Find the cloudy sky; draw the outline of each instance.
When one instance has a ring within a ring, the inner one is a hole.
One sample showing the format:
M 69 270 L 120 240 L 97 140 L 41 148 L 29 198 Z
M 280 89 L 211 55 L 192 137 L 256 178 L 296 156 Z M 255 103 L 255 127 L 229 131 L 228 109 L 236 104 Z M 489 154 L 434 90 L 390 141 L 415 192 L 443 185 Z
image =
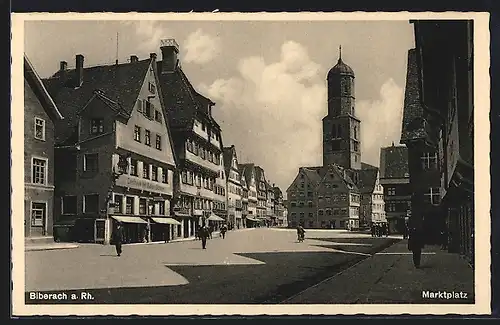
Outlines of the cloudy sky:
M 235 144 L 240 162 L 253 162 L 263 167 L 270 182 L 280 186 L 285 191 L 295 177 L 299 166 L 319 166 L 322 162 L 322 118 L 327 114 L 326 73 L 337 61 L 341 44 L 343 61 L 352 67 L 356 75 L 356 111 L 361 121 L 362 161 L 379 166 L 379 147 L 399 143 L 406 72 L 407 51 L 414 46 L 412 25 L 405 21 L 157 21 L 29 21 L 25 25 L 25 50 L 41 77 L 48 77 L 56 71 L 61 60 L 65 60 L 73 68 L 76 54 L 85 55 L 85 65 L 111 64 L 116 60 L 118 32 L 118 60 L 125 63 L 131 55 L 138 55 L 141 59 L 149 57 L 149 53 L 156 52 L 160 58 L 159 41 L 165 38 L 175 38 L 180 46 L 182 68 L 196 89 L 217 103 L 213 113 L 222 128 L 224 146 Z

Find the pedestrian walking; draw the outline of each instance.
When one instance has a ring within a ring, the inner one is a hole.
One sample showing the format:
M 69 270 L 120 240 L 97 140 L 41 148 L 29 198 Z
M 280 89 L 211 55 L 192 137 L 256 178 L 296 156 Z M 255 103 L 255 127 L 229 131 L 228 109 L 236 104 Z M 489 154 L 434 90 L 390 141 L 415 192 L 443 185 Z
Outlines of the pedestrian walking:
M 113 234 L 113 240 L 116 250 L 117 256 L 121 256 L 122 252 L 123 234 L 123 230 L 122 226 L 120 222 L 118 222 L 115 230 Z
M 209 235 L 210 239 L 213 239 L 212 235 L 214 230 L 214 226 L 212 225 L 210 225 L 209 228 Z
M 210 235 L 210 231 L 208 227 L 206 225 L 202 227 L 201 226 L 199 233 L 200 238 L 202 242 L 202 249 L 206 249 L 207 239 Z
M 220 232 L 223 239 L 225 239 L 225 235 L 227 231 L 227 228 L 225 224 L 223 225 L 222 226 Z
M 371 236 L 374 237 L 375 237 L 376 233 L 376 225 L 373 223 L 372 222 L 371 229 Z
M 413 262 L 415 267 L 418 268 L 420 267 L 421 257 L 421 253 L 424 246 L 424 241 L 422 228 L 416 225 L 412 225 L 411 227 L 410 225 L 409 233 L 408 248 L 413 254 Z

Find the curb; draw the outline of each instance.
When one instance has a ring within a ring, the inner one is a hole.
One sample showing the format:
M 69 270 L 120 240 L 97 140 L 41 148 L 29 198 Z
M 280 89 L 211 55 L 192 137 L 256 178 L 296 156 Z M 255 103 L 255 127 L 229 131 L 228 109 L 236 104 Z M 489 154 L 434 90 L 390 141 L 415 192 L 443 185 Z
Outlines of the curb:
M 25 246 L 25 252 L 30 251 L 36 251 L 53 250 L 70 249 L 74 249 L 79 247 L 79 245 L 73 244 L 68 244 L 70 245 L 58 246 Z

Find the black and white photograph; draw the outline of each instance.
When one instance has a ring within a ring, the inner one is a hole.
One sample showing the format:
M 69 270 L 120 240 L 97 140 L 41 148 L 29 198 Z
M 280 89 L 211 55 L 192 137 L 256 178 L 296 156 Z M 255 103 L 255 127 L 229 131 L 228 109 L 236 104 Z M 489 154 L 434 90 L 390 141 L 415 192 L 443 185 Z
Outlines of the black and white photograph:
M 12 143 L 13 311 L 22 315 L 354 314 L 473 314 L 490 313 L 489 62 L 488 13 L 407 13 L 184 14 L 12 14 Z

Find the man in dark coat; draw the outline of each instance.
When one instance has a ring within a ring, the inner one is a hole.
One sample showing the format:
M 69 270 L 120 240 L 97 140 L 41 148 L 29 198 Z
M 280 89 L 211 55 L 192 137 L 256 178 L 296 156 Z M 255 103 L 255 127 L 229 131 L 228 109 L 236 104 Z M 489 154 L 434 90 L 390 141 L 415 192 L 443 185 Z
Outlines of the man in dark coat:
M 227 228 L 225 224 L 223 225 L 222 226 L 220 232 L 223 239 L 225 238 L 225 235 L 227 231 Z
M 123 235 L 123 229 L 121 223 L 117 223 L 117 226 L 115 230 L 113 235 L 113 239 L 115 246 L 117 254 L 117 256 L 121 256 L 122 251 Z
M 413 254 L 413 261 L 416 268 L 420 268 L 421 254 L 422 250 L 424 246 L 424 241 L 422 228 L 417 225 L 410 225 L 409 229 L 409 233 L 408 248 Z
M 199 235 L 202 242 L 202 249 L 206 249 L 207 238 L 210 236 L 210 232 L 208 227 L 206 225 L 202 227 L 201 227 L 199 231 Z

